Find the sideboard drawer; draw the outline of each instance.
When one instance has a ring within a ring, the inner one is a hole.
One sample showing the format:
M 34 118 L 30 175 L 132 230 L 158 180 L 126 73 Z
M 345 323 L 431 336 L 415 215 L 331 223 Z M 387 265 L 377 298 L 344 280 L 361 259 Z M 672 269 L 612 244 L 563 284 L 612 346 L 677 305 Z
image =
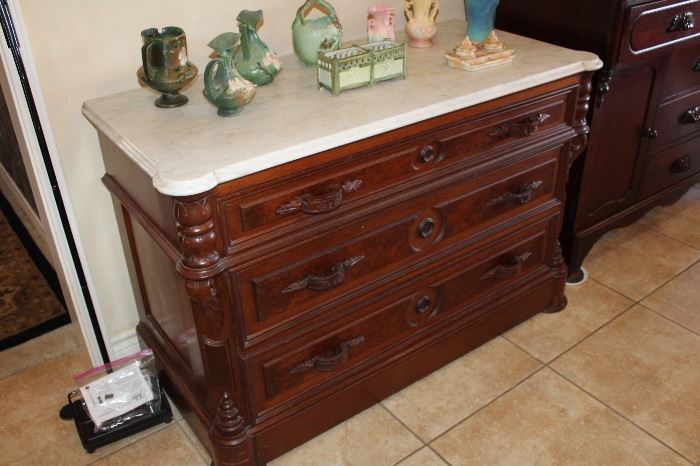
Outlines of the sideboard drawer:
M 669 66 L 669 71 L 663 93 L 664 96 L 671 96 L 676 94 L 693 88 L 700 87 L 700 47 L 694 45 L 680 50 L 672 55 Z
M 665 0 L 646 4 L 630 8 L 629 38 L 629 48 L 633 54 L 645 53 L 674 43 L 696 37 L 700 35 L 700 0 L 691 0 L 680 3 L 676 1 Z
M 700 136 L 654 156 L 649 161 L 644 176 L 640 192 L 641 198 L 645 198 L 675 184 L 679 181 L 696 174 L 700 172 Z
M 417 282 L 393 294 L 379 293 L 355 301 L 351 312 L 345 319 L 317 329 L 302 337 L 256 355 L 251 360 L 253 376 L 264 388 L 264 397 L 259 402 L 261 411 L 301 393 L 313 393 L 325 382 L 331 380 L 335 383 L 351 370 L 361 370 L 364 363 L 371 359 L 383 359 L 400 350 L 400 346 L 412 337 L 448 319 L 460 318 L 460 311 L 477 316 L 484 311 L 484 306 L 473 307 L 474 302 L 487 300 L 501 290 L 536 273 L 544 271 L 554 249 L 550 241 L 556 218 L 550 217 L 478 252 L 470 251 L 460 257 L 448 259 L 419 275 Z
M 348 157 L 352 162 L 318 173 L 301 175 L 293 182 L 286 182 L 283 189 L 276 185 L 241 197 L 230 196 L 222 198 L 219 208 L 223 215 L 226 242 L 229 246 L 235 241 L 250 234 L 275 229 L 292 224 L 296 227 L 301 223 L 319 221 L 331 214 L 348 212 L 362 202 L 371 202 L 372 195 L 389 188 L 408 189 L 415 185 L 418 178 L 432 171 L 465 162 L 470 156 L 480 156 L 492 149 L 492 156 L 496 156 L 507 146 L 529 142 L 541 132 L 565 123 L 570 91 L 566 89 L 552 95 L 464 121 L 447 130 L 429 131 L 411 136 L 410 140 L 396 140 L 390 146 Z
M 685 97 L 671 101 L 659 107 L 656 120 L 655 128 L 658 132 L 658 137 L 652 140 L 651 149 L 661 148 L 667 144 L 672 143 L 690 135 L 700 130 L 700 89 L 696 92 L 685 96 Z
M 340 230 L 268 260 L 264 259 L 239 271 L 231 272 L 239 295 L 249 338 L 281 322 L 311 312 L 320 312 L 319 306 L 331 303 L 339 297 L 367 284 L 375 283 L 424 254 L 434 253 L 468 237 L 474 233 L 526 212 L 555 197 L 560 146 L 520 162 L 481 176 L 466 176 L 460 183 L 409 202 L 403 206 L 348 225 Z

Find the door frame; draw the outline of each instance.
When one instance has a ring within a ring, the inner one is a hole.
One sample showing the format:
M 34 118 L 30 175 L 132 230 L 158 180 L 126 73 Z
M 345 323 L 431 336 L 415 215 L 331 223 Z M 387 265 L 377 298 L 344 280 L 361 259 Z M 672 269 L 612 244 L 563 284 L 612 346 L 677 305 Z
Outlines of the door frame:
M 78 324 L 82 337 L 82 342 L 94 366 L 102 364 L 112 355 L 106 325 L 97 296 L 74 211 L 54 136 L 23 19 L 19 5 L 14 0 L 0 0 L 6 4 L 13 22 L 26 77 L 26 82 L 31 91 L 42 134 L 38 134 L 29 104 L 25 97 L 22 79 L 6 37 L 0 36 L 0 58 L 2 66 L 0 80 L 32 189 L 45 239 L 51 254 L 50 262 L 54 265 L 72 322 Z M 57 193 L 55 193 L 50 180 L 39 140 L 42 135 L 49 154 L 48 162 L 52 165 L 55 176 Z M 71 251 L 71 246 L 63 221 L 67 221 L 77 257 Z M 61 197 L 65 213 L 63 220 L 55 194 Z M 92 306 L 99 329 L 94 328 L 90 310 Z M 87 291 L 81 284 L 82 274 Z M 100 342 L 105 346 L 100 350 Z

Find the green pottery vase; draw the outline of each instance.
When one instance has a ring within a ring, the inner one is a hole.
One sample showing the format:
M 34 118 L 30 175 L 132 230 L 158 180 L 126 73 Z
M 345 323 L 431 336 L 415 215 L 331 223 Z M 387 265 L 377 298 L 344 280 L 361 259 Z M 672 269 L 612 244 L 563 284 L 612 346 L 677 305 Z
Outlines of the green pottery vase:
M 258 31 L 263 19 L 263 14 L 261 10 L 254 11 L 244 10 L 237 17 L 241 43 L 234 56 L 234 65 L 243 77 L 259 86 L 270 84 L 281 69 L 281 63 L 277 55 L 268 48 L 258 35 Z
M 178 27 L 169 26 L 161 29 L 150 28 L 140 32 L 143 40 L 142 53 L 142 66 L 137 73 L 139 80 L 145 85 L 163 94 L 155 101 L 155 105 L 161 108 L 173 108 L 186 104 L 188 100 L 185 95 L 179 94 L 179 90 L 192 81 L 197 73 L 197 67 L 187 60 L 187 52 L 186 37 L 184 31 Z
M 218 116 L 233 116 L 240 112 L 243 107 L 252 101 L 256 92 L 254 84 L 244 78 L 236 69 L 233 62 L 233 54 L 240 38 L 238 33 L 229 32 L 221 34 L 212 40 L 208 45 L 218 53 L 218 57 L 208 63 L 204 75 L 204 82 L 205 86 L 204 93 L 205 97 L 218 107 Z
M 293 44 L 296 55 L 307 65 L 316 65 L 318 51 L 325 52 L 336 50 L 340 48 L 342 36 L 342 28 L 333 7 L 324 0 L 307 0 L 298 10 L 297 14 L 292 26 Z M 308 17 L 314 10 L 318 11 L 322 16 L 312 19 Z

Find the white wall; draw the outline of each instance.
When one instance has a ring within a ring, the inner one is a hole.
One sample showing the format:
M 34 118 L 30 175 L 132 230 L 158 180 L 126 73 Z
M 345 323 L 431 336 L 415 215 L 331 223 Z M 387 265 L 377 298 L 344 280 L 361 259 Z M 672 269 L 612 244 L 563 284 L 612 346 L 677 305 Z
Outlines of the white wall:
M 107 326 L 105 330 L 112 340 L 108 345 L 118 342 L 117 352 L 127 351 L 127 346 L 119 346 L 118 339 L 132 334 L 137 321 L 135 306 L 127 273 L 110 198 L 100 179 L 104 172 L 95 131 L 80 113 L 82 103 L 86 100 L 139 87 L 135 72 L 140 65 L 141 29 L 177 24 L 187 32 L 189 59 L 203 71 L 211 51 L 205 44 L 221 32 L 237 30 L 235 18 L 241 9 L 263 9 L 265 21 L 260 37 L 275 51 L 284 55 L 292 52 L 290 26 L 302 0 L 16 0 L 21 8 L 59 153 L 88 261 L 88 266 L 94 280 L 96 305 Z M 398 29 L 403 27 L 402 0 L 331 0 L 343 25 L 345 41 L 365 36 L 367 5 L 379 3 L 391 4 L 397 8 Z M 464 18 L 463 0 L 443 0 L 438 20 Z

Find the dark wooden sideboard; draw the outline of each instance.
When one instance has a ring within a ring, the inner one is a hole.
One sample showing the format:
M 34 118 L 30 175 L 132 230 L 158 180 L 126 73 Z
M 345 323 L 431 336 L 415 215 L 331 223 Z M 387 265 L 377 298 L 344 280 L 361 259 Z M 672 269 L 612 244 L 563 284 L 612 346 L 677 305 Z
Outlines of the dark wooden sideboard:
M 608 230 L 632 223 L 654 206 L 674 202 L 700 178 L 700 0 L 679 1 L 673 0 L 642 1 L 638 0 L 501 0 L 496 27 L 568 47 L 595 52 L 604 60 L 604 67 L 594 77 L 592 104 L 588 117 L 591 128 L 591 140 L 585 153 L 575 164 L 570 175 L 567 210 L 561 239 L 572 280 L 579 274 L 583 260 L 595 242 Z

